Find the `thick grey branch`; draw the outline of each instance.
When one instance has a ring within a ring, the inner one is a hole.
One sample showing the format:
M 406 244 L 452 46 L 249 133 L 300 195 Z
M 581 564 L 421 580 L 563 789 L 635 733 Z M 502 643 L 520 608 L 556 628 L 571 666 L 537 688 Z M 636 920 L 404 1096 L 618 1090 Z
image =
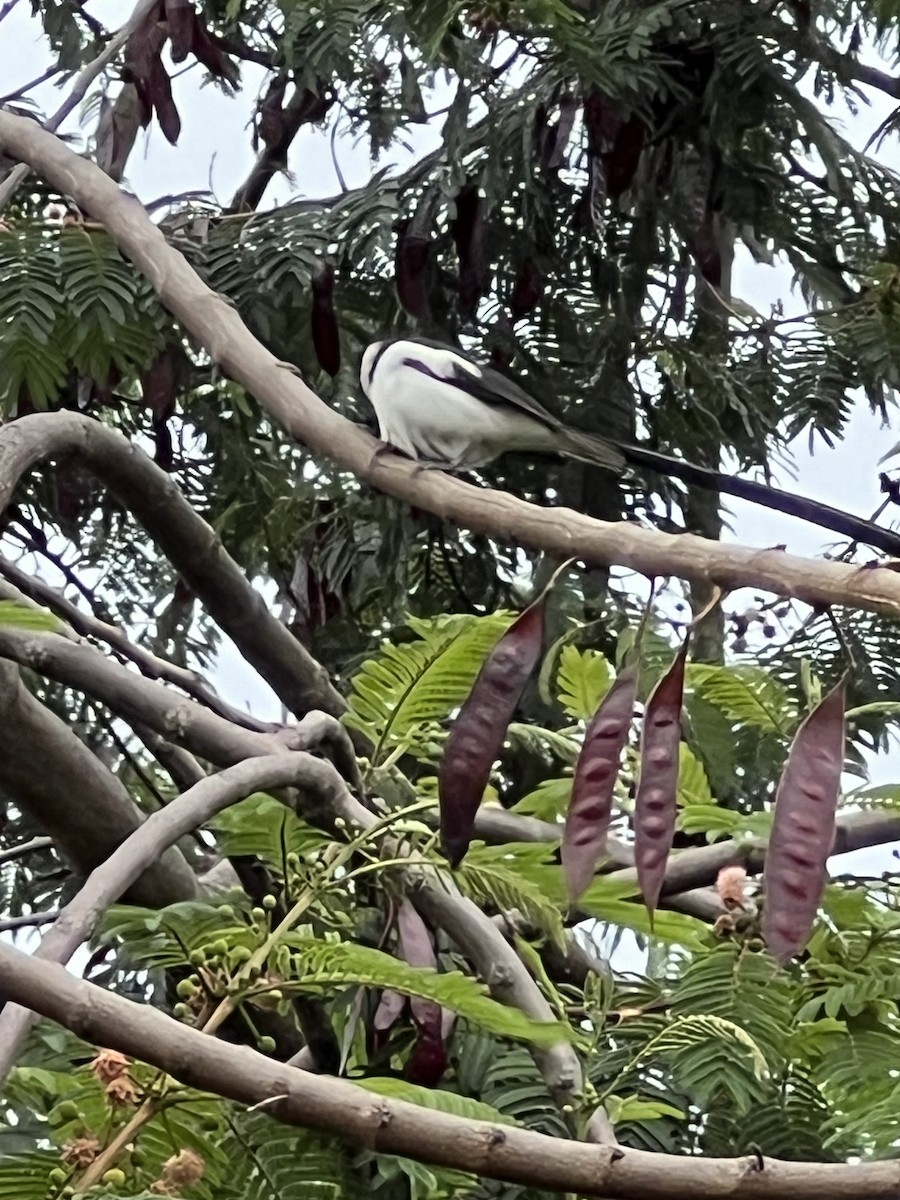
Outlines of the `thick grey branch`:
M 670 575 L 719 585 L 725 591 L 748 585 L 816 605 L 840 605 L 893 614 L 900 614 L 900 577 L 890 569 L 804 559 L 773 548 L 761 550 L 723 544 L 687 534 L 671 535 L 636 527 L 626 522 L 600 522 L 568 509 L 545 509 L 494 490 L 473 487 L 439 472 L 418 472 L 413 463 L 391 455 L 374 456 L 377 443 L 369 434 L 323 404 L 301 380 L 280 365 L 273 355 L 249 332 L 234 307 L 208 287 L 140 207 L 98 169 L 28 120 L 0 111 L 0 148 L 24 161 L 89 211 L 99 214 L 118 245 L 150 281 L 164 303 L 230 377 L 244 385 L 271 416 L 314 453 L 325 455 L 380 489 L 462 527 L 557 555 L 580 558 L 590 565 L 621 565 L 649 577 Z
M 143 818 L 122 784 L 59 718 L 38 702 L 22 685 L 17 667 L 0 660 L 0 785 L 52 838 L 63 855 L 81 872 L 90 871 L 141 825 Z M 153 862 L 131 890 L 132 902 L 148 904 L 169 903 L 196 895 L 196 878 L 179 851 L 173 849 Z
M 192 589 L 202 599 L 210 615 L 227 632 L 247 660 L 270 685 L 285 705 L 298 716 L 314 708 L 336 715 L 344 711 L 344 700 L 331 684 L 326 672 L 275 618 L 222 545 L 210 526 L 194 511 L 172 479 L 122 435 L 89 418 L 67 412 L 28 415 L 0 429 L 0 512 L 7 507 L 20 476 L 36 464 L 73 453 L 133 512 Z
M 0 994 L 55 1021 L 88 1040 L 152 1064 L 186 1084 L 246 1104 L 261 1104 L 267 1114 L 283 1122 L 336 1134 L 353 1145 L 528 1186 L 621 1200 L 800 1200 L 895 1200 L 900 1188 L 900 1165 L 895 1161 L 849 1164 L 812 1164 L 746 1157 L 737 1159 L 687 1158 L 557 1139 L 513 1126 L 498 1126 L 376 1096 L 345 1080 L 309 1074 L 276 1062 L 248 1048 L 228 1045 L 180 1024 L 150 1006 L 134 1003 L 71 976 L 61 965 L 40 962 L 0 942 Z
M 563 555 L 577 554 L 594 564 L 620 563 L 648 575 L 669 574 L 717 583 L 726 588 L 750 584 L 816 604 L 840 603 L 876 611 L 900 612 L 900 581 L 892 571 L 801 559 L 775 550 L 758 551 L 711 542 L 688 535 L 673 537 L 619 523 L 601 523 L 566 510 L 543 510 L 500 493 L 471 488 L 457 480 L 426 473 L 415 475 L 408 464 L 387 458 L 373 459 L 373 439 L 327 408 L 296 378 L 279 368 L 275 359 L 250 335 L 232 308 L 208 289 L 179 254 L 167 245 L 162 235 L 112 183 L 51 138 L 19 119 L 0 113 L 0 141 L 29 159 L 51 180 L 103 213 L 111 233 L 149 278 L 165 302 L 233 377 L 247 385 L 271 415 L 312 448 L 328 455 L 385 490 L 466 526 Z
M 255 791 L 293 786 L 326 798 L 338 796 L 346 790 L 343 781 L 331 765 L 304 753 L 283 753 L 250 760 L 201 781 L 161 810 L 154 813 L 93 871 L 75 898 L 62 910 L 52 929 L 45 934 L 35 954 L 40 958 L 64 964 L 91 933 L 99 915 L 159 861 L 179 839 L 207 822 L 212 816 Z M 32 1019 L 29 1010 L 8 1005 L 0 1014 L 0 1081 L 7 1076 Z M 330 806 L 339 807 L 339 799 Z

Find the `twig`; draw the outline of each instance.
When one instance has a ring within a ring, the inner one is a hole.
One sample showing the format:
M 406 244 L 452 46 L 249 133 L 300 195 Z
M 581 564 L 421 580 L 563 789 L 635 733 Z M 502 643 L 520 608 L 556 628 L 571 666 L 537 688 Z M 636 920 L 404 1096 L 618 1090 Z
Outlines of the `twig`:
M 45 913 L 27 914 L 0 920 L 0 932 L 6 932 L 28 927 L 36 927 L 50 923 L 56 920 L 59 914 L 58 910 L 53 910 Z
M 53 847 L 53 839 L 49 837 L 36 837 L 26 842 L 0 852 L 0 865 L 14 860 L 34 852 Z
M 40 75 L 35 78 L 14 91 L 0 97 L 0 107 L 14 100 L 21 98 L 34 88 L 45 82 L 53 76 L 62 70 L 58 65 L 52 65 L 44 70 Z M 0 20 L 2 20 L 2 13 L 0 13 Z
M 178 666 L 158 657 L 148 650 L 131 642 L 123 630 L 90 614 L 85 613 L 54 588 L 44 582 L 29 575 L 7 559 L 0 557 L 0 574 L 26 596 L 63 617 L 78 634 L 106 642 L 123 659 L 133 662 L 146 677 L 165 681 L 173 684 L 224 718 L 240 726 L 262 732 L 270 730 L 273 726 L 222 701 L 208 682 L 192 671 Z
M 131 34 L 156 5 L 157 0 L 138 0 L 130 17 L 99 54 L 82 69 L 65 101 L 44 124 L 43 128 L 50 133 L 55 132 L 67 117 L 83 99 L 92 82 L 117 55 L 124 46 Z M 4 209 L 20 185 L 29 175 L 31 168 L 26 162 L 20 162 L 0 185 L 0 212 Z

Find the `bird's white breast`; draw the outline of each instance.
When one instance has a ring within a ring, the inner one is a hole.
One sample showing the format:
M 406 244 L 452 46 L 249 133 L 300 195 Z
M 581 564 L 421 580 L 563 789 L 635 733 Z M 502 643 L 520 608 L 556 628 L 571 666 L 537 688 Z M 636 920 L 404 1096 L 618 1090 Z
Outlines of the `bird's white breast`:
M 379 360 L 367 391 L 378 418 L 381 438 L 414 458 L 448 463 L 458 467 L 476 467 L 487 463 L 506 450 L 541 450 L 553 444 L 551 431 L 528 415 L 509 406 L 486 403 L 445 380 L 436 378 L 407 364 L 405 359 L 418 359 L 437 373 L 448 373 L 452 354 L 410 344 L 399 342 L 388 347 Z

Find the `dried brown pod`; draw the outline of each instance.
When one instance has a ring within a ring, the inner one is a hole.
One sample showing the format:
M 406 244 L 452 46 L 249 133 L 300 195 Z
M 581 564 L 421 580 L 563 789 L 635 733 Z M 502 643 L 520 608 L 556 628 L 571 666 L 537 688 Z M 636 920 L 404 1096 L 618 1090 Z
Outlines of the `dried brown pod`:
M 489 779 L 493 763 L 499 757 L 506 732 L 526 684 L 540 657 L 543 638 L 544 597 L 523 612 L 500 638 L 485 661 L 468 698 L 464 703 L 447 740 L 439 772 L 440 826 L 443 851 L 453 867 L 458 865 L 468 849 L 475 817 Z
M 314 348 L 320 365 L 332 377 L 336 376 L 340 368 L 341 359 L 339 330 L 334 303 L 334 291 L 335 279 L 334 270 L 331 264 L 326 264 L 313 276 L 312 283 L 311 331 Z
M 836 813 L 845 753 L 845 678 L 807 716 L 795 735 L 776 792 L 773 823 L 767 851 L 763 880 L 764 892 L 763 935 L 771 954 L 783 964 L 803 949 L 811 931 L 826 880 L 826 864 L 834 842 Z
M 640 745 L 640 773 L 634 810 L 635 862 L 642 897 L 651 914 L 656 911 L 675 830 L 685 668 L 690 638 L 686 637 L 684 644 L 669 669 L 656 686 L 645 706 Z
M 570 900 L 575 901 L 586 888 L 605 849 L 612 810 L 613 793 L 622 754 L 631 726 L 638 683 L 638 666 L 633 663 L 622 670 L 602 700 L 587 728 L 576 766 L 561 848 L 561 859 Z

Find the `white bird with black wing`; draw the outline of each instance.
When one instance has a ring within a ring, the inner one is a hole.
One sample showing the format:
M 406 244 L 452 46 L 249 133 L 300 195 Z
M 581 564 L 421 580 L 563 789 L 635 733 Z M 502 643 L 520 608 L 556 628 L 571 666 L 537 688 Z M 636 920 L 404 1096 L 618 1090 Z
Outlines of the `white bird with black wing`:
M 863 518 L 735 474 L 704 467 L 642 447 L 573 430 L 554 417 L 513 380 L 489 367 L 481 366 L 450 346 L 417 337 L 374 342 L 363 353 L 360 370 L 361 386 L 376 411 L 382 441 L 415 459 L 422 466 L 455 471 L 482 467 L 507 451 L 550 453 L 578 459 L 621 474 L 627 465 L 644 467 L 704 489 L 729 494 L 814 523 L 900 558 L 900 534 Z
M 620 452 L 599 438 L 568 429 L 510 378 L 488 367 L 478 365 L 451 347 L 417 338 L 374 342 L 363 353 L 360 373 L 362 388 L 376 411 L 381 439 L 426 466 L 458 471 L 483 466 L 507 451 L 523 451 L 560 454 L 590 462 L 621 473 L 626 461 Z

